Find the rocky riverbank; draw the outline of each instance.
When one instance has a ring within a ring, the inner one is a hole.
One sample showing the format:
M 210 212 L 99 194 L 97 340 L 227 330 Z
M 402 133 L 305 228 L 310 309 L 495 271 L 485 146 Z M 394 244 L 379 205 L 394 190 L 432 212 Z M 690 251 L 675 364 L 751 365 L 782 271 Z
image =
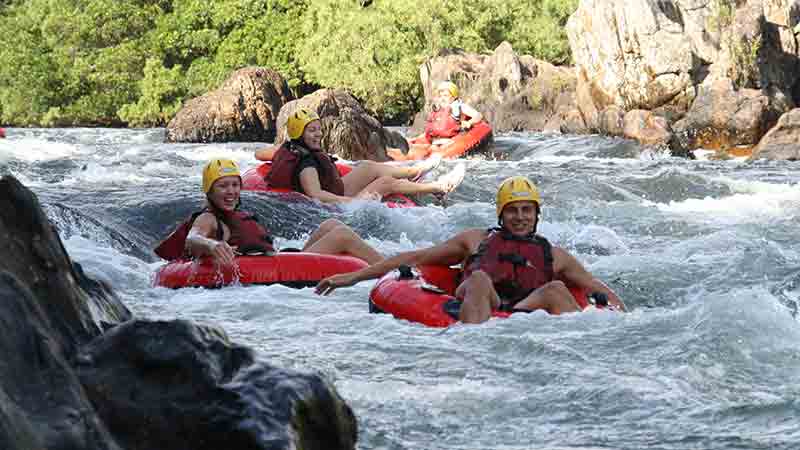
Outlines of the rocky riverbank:
M 797 159 L 800 151 L 789 144 L 797 137 L 792 118 L 800 96 L 797 30 L 800 14 L 797 4 L 786 0 L 734 2 L 730 0 L 697 1 L 689 0 L 582 0 L 566 26 L 575 66 L 560 67 L 517 53 L 504 41 L 492 54 L 472 54 L 456 50 L 444 51 L 420 65 L 420 78 L 425 96 L 425 108 L 416 115 L 411 131 L 419 131 L 430 108 L 434 83 L 452 79 L 459 87 L 463 100 L 481 111 L 496 131 L 537 131 L 618 136 L 669 149 L 674 155 L 689 156 L 697 149 L 716 150 L 718 158 L 731 154 L 773 159 Z M 220 89 L 229 94 L 210 93 L 189 105 L 169 125 L 169 140 L 196 142 L 199 135 L 205 141 L 250 140 L 282 141 L 281 119 L 299 103 L 317 110 L 323 119 L 326 149 L 347 158 L 385 160 L 385 147 L 401 147 L 406 144 L 400 136 L 381 127 L 375 116 L 344 90 L 322 90 L 296 101 L 283 90 L 270 87 L 286 85 L 275 72 L 269 71 L 272 82 L 256 90 L 248 88 L 259 83 L 233 81 L 257 77 L 264 69 L 240 69 Z M 256 126 L 240 119 L 263 103 L 271 105 Z

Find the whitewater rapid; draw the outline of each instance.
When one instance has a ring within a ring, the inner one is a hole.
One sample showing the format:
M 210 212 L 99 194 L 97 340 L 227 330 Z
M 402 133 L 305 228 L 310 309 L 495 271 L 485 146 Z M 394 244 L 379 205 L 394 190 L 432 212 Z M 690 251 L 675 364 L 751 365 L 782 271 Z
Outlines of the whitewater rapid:
M 219 324 L 237 341 L 253 347 L 274 364 L 325 373 L 354 409 L 360 423 L 359 449 L 793 449 L 799 441 L 800 333 L 796 316 L 800 295 L 800 169 L 797 162 L 689 161 L 642 149 L 630 141 L 594 136 L 565 136 L 517 133 L 497 137 L 494 156 L 467 159 L 467 178 L 446 204 L 412 209 L 391 209 L 369 201 L 331 212 L 305 205 L 288 206 L 269 196 L 244 194 L 244 203 L 264 216 L 282 246 L 298 246 L 323 219 L 334 216 L 351 225 L 382 253 L 391 254 L 439 242 L 464 228 L 494 226 L 494 189 L 503 178 L 521 173 L 534 179 L 543 194 L 541 234 L 569 251 L 622 296 L 631 311 L 627 315 L 596 311 L 554 317 L 538 312 L 479 325 L 432 329 L 368 312 L 367 299 L 372 281 L 321 298 L 310 290 L 268 286 L 173 290 L 152 287 L 153 272 L 162 264 L 150 250 L 178 222 L 200 206 L 201 168 L 207 159 L 225 155 L 246 168 L 256 165 L 252 153 L 260 144 L 163 144 L 163 129 L 11 129 L 0 143 L 0 174 L 13 174 L 37 194 L 73 257 L 92 275 L 110 282 L 136 315 L 157 319 L 182 318 Z

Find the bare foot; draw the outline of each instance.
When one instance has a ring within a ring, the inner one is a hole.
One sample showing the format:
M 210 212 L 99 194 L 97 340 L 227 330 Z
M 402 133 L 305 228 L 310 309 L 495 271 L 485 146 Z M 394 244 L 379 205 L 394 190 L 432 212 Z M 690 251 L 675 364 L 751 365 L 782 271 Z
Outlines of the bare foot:
M 435 183 L 440 185 L 442 189 L 442 195 L 447 195 L 456 189 L 464 179 L 466 172 L 466 168 L 465 164 L 460 164 L 453 169 L 453 170 L 439 178 Z

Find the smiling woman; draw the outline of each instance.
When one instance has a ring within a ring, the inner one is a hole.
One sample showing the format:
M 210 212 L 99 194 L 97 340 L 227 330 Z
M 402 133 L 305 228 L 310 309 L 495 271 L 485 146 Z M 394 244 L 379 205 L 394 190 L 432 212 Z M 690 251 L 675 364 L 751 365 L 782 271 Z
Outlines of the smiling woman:
M 272 167 L 265 180 L 269 186 L 297 191 L 325 203 L 343 203 L 358 199 L 369 199 L 378 200 L 392 193 L 405 194 L 445 194 L 456 188 L 460 180 L 441 179 L 431 183 L 418 183 L 409 180 L 419 177 L 439 164 L 437 160 L 432 160 L 408 167 L 388 165 L 372 161 L 362 161 L 351 171 L 344 176 L 340 175 L 333 158 L 322 147 L 323 132 L 320 118 L 316 112 L 304 108 L 300 108 L 290 114 L 287 120 L 287 134 L 290 140 L 282 145 L 274 154 L 270 153 L 268 157 L 272 159 Z M 264 153 L 256 152 L 257 157 Z
M 240 210 L 241 177 L 239 168 L 234 161 L 226 159 L 213 159 L 204 167 L 202 188 L 206 196 L 206 205 L 203 210 L 194 214 L 156 248 L 155 253 L 167 260 L 210 257 L 224 266 L 233 266 L 238 254 L 272 254 L 276 252 L 271 234 L 259 222 L 256 215 Z M 347 254 L 368 262 L 377 262 L 384 258 L 367 244 L 347 226 L 332 218 L 322 223 L 305 244 L 302 251 L 313 253 L 333 255 Z

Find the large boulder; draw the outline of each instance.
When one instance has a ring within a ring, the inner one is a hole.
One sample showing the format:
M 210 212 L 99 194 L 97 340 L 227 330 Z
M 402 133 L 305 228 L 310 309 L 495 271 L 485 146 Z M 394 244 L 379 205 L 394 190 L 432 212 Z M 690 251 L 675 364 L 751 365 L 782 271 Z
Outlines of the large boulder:
M 317 112 L 321 119 L 323 133 L 322 146 L 327 151 L 349 160 L 363 160 L 386 161 L 390 159 L 386 152 L 387 147 L 408 150 L 408 143 L 402 134 L 387 129 L 371 114 L 367 111 L 351 93 L 343 89 L 321 89 L 300 99 L 289 102 L 281 109 L 277 119 L 278 133 L 274 142 L 279 143 L 287 141 L 286 124 L 289 115 L 299 108 L 304 108 Z
M 281 107 L 294 98 L 284 78 L 277 72 L 266 68 L 250 67 L 235 71 L 218 89 L 189 101 L 167 125 L 166 142 L 226 142 L 230 141 L 249 142 L 273 142 L 277 130 L 275 120 Z
M 208 325 L 197 325 L 183 321 L 160 322 L 133 320 L 115 328 L 86 346 L 78 356 L 78 373 L 89 398 L 115 438 L 127 449 L 186 449 L 203 450 L 236 449 L 286 450 L 295 449 L 318 450 L 354 450 L 357 436 L 357 424 L 352 411 L 327 381 L 318 375 L 281 369 L 259 360 L 250 349 L 231 343 L 221 329 Z
M 587 89 L 591 92 L 593 104 L 578 103 L 582 109 L 590 107 L 601 110 L 613 103 L 627 110 L 636 109 L 652 109 L 668 102 L 686 90 L 692 84 L 692 74 L 701 59 L 694 56 L 698 47 L 706 49 L 708 39 L 700 32 L 701 28 L 682 10 L 678 2 L 643 0 L 581 0 L 576 11 L 569 18 L 566 29 L 577 71 L 585 75 L 583 83 L 588 83 Z M 703 51 L 711 56 L 713 51 Z
M 231 343 L 219 328 L 195 325 L 183 321 L 159 322 L 132 320 L 130 312 L 113 293 L 110 287 L 86 277 L 67 255 L 59 237 L 33 194 L 13 177 L 0 178 L 0 353 L 0 448 L 11 450 L 50 449 L 99 450 L 257 449 L 261 450 L 322 449 L 353 450 L 357 435 L 356 422 L 351 410 L 327 381 L 318 375 L 279 369 L 257 359 L 251 350 Z
M 82 271 L 72 263 L 64 250 L 61 240 L 42 210 L 36 197 L 13 177 L 7 176 L 0 179 L 0 345 L 3 357 L 0 361 L 0 447 L 6 449 L 59 448 L 68 449 L 115 449 L 119 448 L 93 409 L 69 363 L 69 359 L 83 344 L 100 335 L 103 329 L 130 318 L 130 312 L 108 288 L 85 278 Z M 81 287 L 88 286 L 92 296 Z
M 795 85 L 800 74 L 800 61 L 798 57 L 798 46 L 794 34 L 794 29 L 800 17 L 800 5 L 795 1 L 777 0 L 773 1 L 749 0 L 737 8 L 729 10 L 729 25 L 721 31 L 720 50 L 718 57 L 710 67 L 710 75 L 705 82 L 712 82 L 724 78 L 730 78 L 737 88 L 767 89 L 790 93 Z
M 552 130 L 559 128 L 560 120 L 575 108 L 574 92 L 576 83 L 574 72 L 570 67 L 558 67 L 526 55 L 518 56 L 508 42 L 503 42 L 489 55 L 467 53 L 459 50 L 444 50 L 437 56 L 425 62 L 420 68 L 420 76 L 425 97 L 424 109 L 416 116 L 411 129 L 414 134 L 421 131 L 431 110 L 437 85 L 444 80 L 450 80 L 459 87 L 461 99 L 481 112 L 495 131 L 543 130 L 550 121 Z
M 766 133 L 754 150 L 751 159 L 795 160 L 800 160 L 800 108 L 795 108 L 781 116 L 776 126 Z
M 74 353 L 77 347 L 101 334 L 103 329 L 131 318 L 130 312 L 112 292 L 110 288 L 87 278 L 81 269 L 70 260 L 54 227 L 48 219 L 34 194 L 13 177 L 5 176 L 0 181 L 0 257 L 0 270 L 9 273 L 41 300 L 38 307 L 43 309 L 47 317 L 52 318 L 52 325 L 58 333 L 56 339 L 69 354 Z M 90 296 L 84 288 L 97 295 Z
M 627 111 L 637 109 L 650 110 L 672 123 L 679 143 L 677 150 L 683 153 L 701 146 L 716 149 L 740 146 L 753 146 L 782 113 L 793 107 L 800 95 L 800 62 L 795 34 L 800 18 L 800 4 L 795 0 L 749 0 L 737 2 L 718 0 L 581 0 L 578 8 L 568 21 L 567 32 L 578 75 L 578 106 L 589 129 L 594 129 L 596 113 L 613 105 Z M 597 128 L 603 133 L 609 118 L 599 117 Z
M 669 125 L 663 117 L 656 115 L 649 111 L 641 110 L 631 110 L 626 113 L 623 119 L 623 136 L 627 138 L 634 139 L 641 143 L 642 145 L 667 147 L 672 139 L 672 133 Z
M 720 79 L 707 86 L 700 86 L 698 95 L 685 117 L 673 125 L 680 148 L 689 150 L 697 148 L 716 150 L 737 147 L 751 147 L 756 145 L 767 130 L 775 124 L 779 116 L 793 107 L 792 101 L 780 92 L 769 93 L 756 89 L 735 89 L 733 81 L 729 79 Z

